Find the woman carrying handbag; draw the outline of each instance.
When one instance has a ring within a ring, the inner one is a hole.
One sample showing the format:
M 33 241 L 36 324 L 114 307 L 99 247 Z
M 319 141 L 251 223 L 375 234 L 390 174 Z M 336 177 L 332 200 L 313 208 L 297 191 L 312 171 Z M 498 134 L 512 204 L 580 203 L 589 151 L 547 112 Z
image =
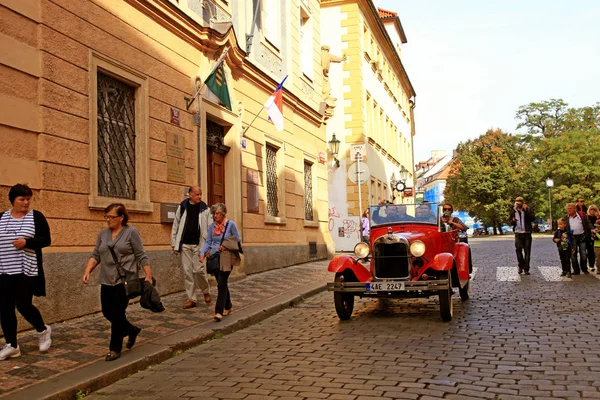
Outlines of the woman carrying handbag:
M 132 348 L 141 329 L 131 324 L 126 317 L 126 310 L 129 301 L 124 283 L 128 279 L 123 277 L 123 271 L 128 275 L 137 275 L 139 271 L 138 265 L 141 265 L 145 273 L 145 280 L 152 285 L 152 274 L 148 258 L 143 246 L 140 235 L 136 228 L 127 225 L 129 217 L 124 204 L 114 203 L 106 207 L 104 218 L 107 222 L 108 227 L 100 232 L 93 252 L 84 272 L 82 280 L 84 284 L 88 284 L 91 272 L 100 264 L 99 282 L 101 286 L 101 304 L 103 314 L 107 320 L 111 322 L 111 334 L 109 352 L 105 358 L 106 361 L 113 361 L 120 357 L 124 338 L 128 336 L 127 349 Z
M 200 252 L 200 261 L 204 263 L 204 258 L 219 253 L 220 267 L 213 273 L 217 282 L 218 293 L 217 300 L 215 304 L 215 321 L 221 321 L 223 317 L 229 315 L 232 310 L 232 304 L 228 287 L 228 279 L 234 266 L 239 265 L 241 261 L 239 255 L 241 251 L 240 241 L 241 241 L 240 235 L 236 225 L 233 221 L 226 219 L 227 207 L 222 203 L 217 203 L 210 207 L 213 218 L 213 223 L 209 226 L 207 239 Z

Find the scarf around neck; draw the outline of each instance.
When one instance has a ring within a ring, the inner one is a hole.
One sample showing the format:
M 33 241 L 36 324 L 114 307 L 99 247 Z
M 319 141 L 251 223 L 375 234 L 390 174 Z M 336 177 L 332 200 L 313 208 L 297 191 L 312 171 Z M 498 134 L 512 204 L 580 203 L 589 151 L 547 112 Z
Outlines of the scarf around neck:
M 223 234 L 225 230 L 225 226 L 227 222 L 227 219 L 224 218 L 222 222 L 223 223 L 214 222 L 214 226 L 213 235 L 219 235 Z

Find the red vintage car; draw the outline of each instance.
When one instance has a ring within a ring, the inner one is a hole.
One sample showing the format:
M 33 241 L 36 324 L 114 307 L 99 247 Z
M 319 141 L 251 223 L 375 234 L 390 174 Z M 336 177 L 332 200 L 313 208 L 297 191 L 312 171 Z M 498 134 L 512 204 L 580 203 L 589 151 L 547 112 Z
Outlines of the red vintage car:
M 349 319 L 353 311 L 355 297 L 406 298 L 438 296 L 442 321 L 450 321 L 453 316 L 453 308 L 452 295 L 457 288 L 462 301 L 469 299 L 470 293 L 470 275 L 472 271 L 471 251 L 468 243 L 460 242 L 459 231 L 450 229 L 442 220 L 441 205 L 434 203 L 386 205 L 370 206 L 370 232 L 369 243 L 361 242 L 356 245 L 354 251 L 355 255 L 338 255 L 329 262 L 328 270 L 335 273 L 335 281 L 328 284 L 328 289 L 334 292 L 334 300 L 336 312 L 341 320 Z

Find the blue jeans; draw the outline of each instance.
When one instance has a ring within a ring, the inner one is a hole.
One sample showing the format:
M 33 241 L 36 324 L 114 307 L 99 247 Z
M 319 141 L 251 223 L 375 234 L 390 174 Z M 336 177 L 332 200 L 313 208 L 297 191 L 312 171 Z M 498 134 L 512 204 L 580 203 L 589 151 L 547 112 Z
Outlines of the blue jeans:
M 581 272 L 588 272 L 587 261 L 587 253 L 585 235 L 581 235 L 574 235 L 575 245 L 575 251 L 571 258 L 573 269 L 575 273 L 579 273 L 581 265 Z M 579 253 L 579 263 L 577 256 Z

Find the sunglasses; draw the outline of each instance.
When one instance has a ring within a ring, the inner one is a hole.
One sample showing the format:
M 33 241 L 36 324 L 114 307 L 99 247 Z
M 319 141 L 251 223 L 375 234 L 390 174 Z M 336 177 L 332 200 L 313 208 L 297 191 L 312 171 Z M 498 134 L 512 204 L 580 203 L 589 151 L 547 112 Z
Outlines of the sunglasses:
M 452 208 L 445 207 L 444 206 L 443 211 L 452 211 Z

